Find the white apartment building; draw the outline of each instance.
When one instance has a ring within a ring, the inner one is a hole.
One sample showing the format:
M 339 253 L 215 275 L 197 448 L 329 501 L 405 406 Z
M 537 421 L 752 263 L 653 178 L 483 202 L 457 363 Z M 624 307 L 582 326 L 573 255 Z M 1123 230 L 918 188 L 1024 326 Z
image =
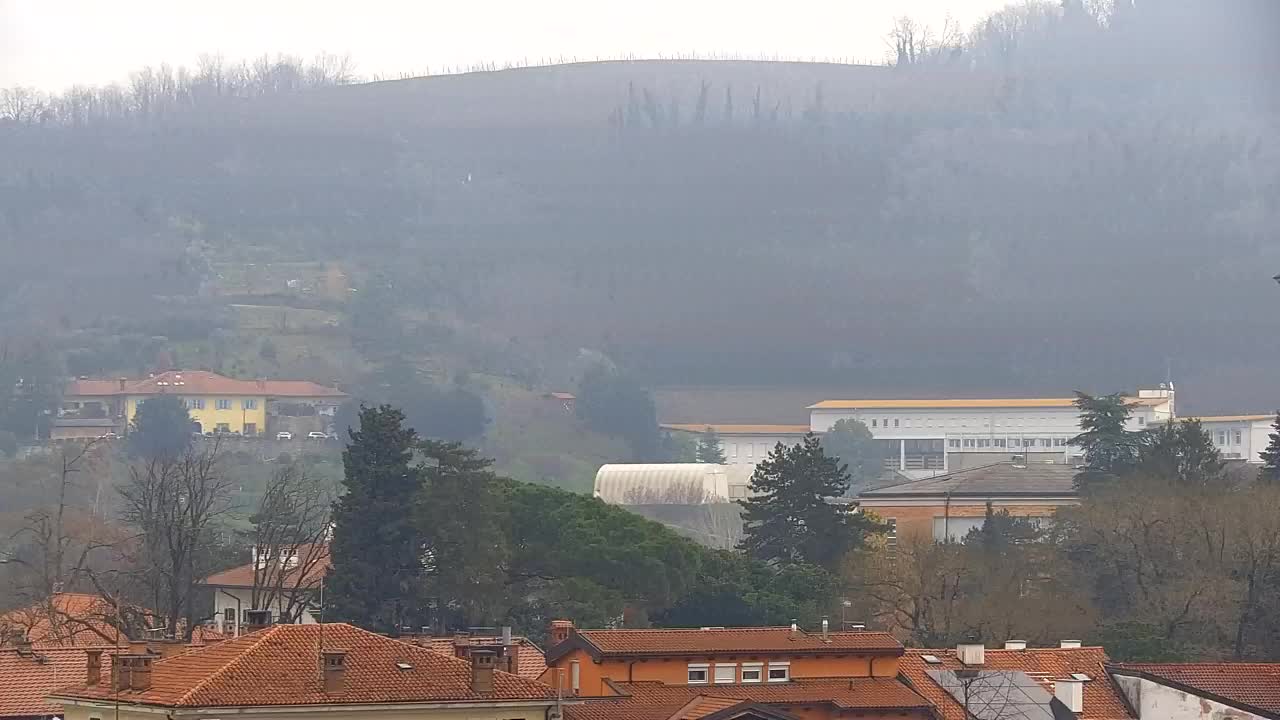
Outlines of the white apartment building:
M 888 441 L 892 447 L 886 466 L 912 477 L 927 477 L 945 472 L 1010 460 L 1019 455 L 1029 462 L 1075 463 L 1083 452 L 1069 443 L 1080 431 L 1080 413 L 1073 398 L 1005 398 L 999 399 L 827 400 L 810 406 L 812 431 L 820 433 L 830 430 L 838 421 L 848 419 L 861 421 L 877 439 Z M 1131 412 L 1129 430 L 1139 431 L 1175 418 L 1174 391 L 1170 386 L 1142 390 L 1127 399 Z
M 1209 416 L 1185 419 L 1198 419 L 1220 453 L 1224 460 L 1245 460 L 1252 463 L 1262 463 L 1261 453 L 1269 444 L 1275 418 L 1273 415 L 1239 415 L 1235 416 Z

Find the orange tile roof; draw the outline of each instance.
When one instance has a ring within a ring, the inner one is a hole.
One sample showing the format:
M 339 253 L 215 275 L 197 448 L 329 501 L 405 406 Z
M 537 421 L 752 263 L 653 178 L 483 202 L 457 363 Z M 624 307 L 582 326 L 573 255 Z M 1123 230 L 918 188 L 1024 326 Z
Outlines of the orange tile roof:
M 937 399 L 825 400 L 810 406 L 806 409 L 837 409 L 846 410 L 869 409 L 999 409 L 1069 408 L 1075 406 L 1076 398 L 1006 398 L 1002 399 Z M 1142 398 L 1128 397 L 1125 404 L 1139 406 L 1156 406 L 1168 402 L 1168 398 Z
M 517 647 L 517 666 L 516 675 L 531 679 L 537 679 L 545 672 L 547 667 L 543 651 L 535 644 L 526 638 L 516 636 L 511 638 Z M 429 640 L 428 647 L 433 651 L 452 656 L 455 654 L 453 637 L 434 637 Z M 500 643 L 500 638 L 495 636 L 473 637 L 469 638 L 473 646 L 483 647 L 496 645 Z
M 611 686 L 620 694 L 616 697 L 589 700 L 584 704 L 565 708 L 566 720 L 694 720 L 746 701 L 773 706 L 825 705 L 844 710 L 889 710 L 901 712 L 915 711 L 927 717 L 932 715 L 929 701 L 895 678 L 852 678 L 799 679 L 784 683 L 770 683 L 704 686 L 668 685 L 658 682 L 610 682 Z
M 1081 720 L 1129 720 L 1133 718 L 1117 688 L 1111 683 L 1104 668 L 1108 660 L 1102 647 L 1077 648 L 1031 648 L 1024 650 L 985 650 L 984 669 L 1021 671 L 1042 684 L 1049 693 L 1053 693 L 1052 680 L 1069 677 L 1073 673 L 1084 673 L 1092 679 L 1083 686 L 1083 712 L 1077 715 Z M 954 649 L 908 649 L 899 662 L 900 674 L 914 689 L 937 707 L 943 720 L 967 720 L 965 711 L 951 695 L 928 676 L 927 670 L 958 670 L 966 667 L 956 657 Z M 922 657 L 928 653 L 941 659 L 941 664 L 927 664 Z
M 122 389 L 118 380 L 76 380 L 69 383 L 63 394 L 69 396 L 146 395 L 169 393 L 200 395 L 252 395 L 293 398 L 341 398 L 347 395 L 341 391 L 308 381 L 282 380 L 240 380 L 227 377 L 213 372 L 200 370 L 174 370 L 157 374 L 142 380 L 127 380 Z
M 1280 715 L 1280 663 L 1207 663 L 1151 664 L 1126 663 L 1110 666 L 1109 670 L 1122 675 L 1135 675 L 1188 692 L 1218 700 L 1249 712 Z
M 149 690 L 118 692 L 120 702 L 163 707 L 241 707 L 454 702 L 527 702 L 531 705 L 551 705 L 556 694 L 549 686 L 512 674 L 495 671 L 493 693 L 480 694 L 471 691 L 469 662 L 340 623 L 297 625 L 279 625 L 154 662 Z M 344 688 L 338 693 L 325 693 L 320 684 L 319 663 L 322 635 L 325 649 L 346 651 Z M 118 695 L 108 686 L 89 687 L 81 685 L 59 690 L 56 696 L 70 699 L 111 700 Z M 410 666 L 401 670 L 398 662 Z
M 60 714 L 63 708 L 45 699 L 49 693 L 68 684 L 84 684 L 87 680 L 87 655 L 83 648 L 58 648 L 38 649 L 26 657 L 13 648 L 0 648 L 0 718 L 39 717 Z M 110 666 L 109 652 L 103 651 L 103 668 Z
M 112 606 L 99 596 L 90 594 L 62 593 L 53 596 L 51 605 L 41 601 L 0 615 L 0 645 L 4 642 L 5 631 L 21 631 L 36 648 L 69 647 L 97 647 L 111 645 L 123 637 L 109 620 L 115 615 Z
M 317 587 L 321 579 L 332 565 L 326 547 L 320 545 L 322 554 L 315 556 L 311 554 L 311 545 L 303 545 L 298 548 L 297 554 L 300 563 L 306 563 L 307 567 L 299 567 L 292 569 L 287 569 L 282 572 L 272 569 L 270 575 L 271 581 L 281 580 L 286 589 Z M 204 585 L 217 587 L 253 588 L 255 579 L 255 568 L 252 562 L 214 574 L 204 579 Z
M 727 435 L 743 434 L 758 435 L 802 435 L 808 433 L 811 428 L 807 425 L 765 424 L 688 424 L 669 423 L 659 426 L 664 429 L 686 432 L 699 433 L 705 432 L 709 428 L 718 434 Z
M 704 655 L 723 653 L 743 653 L 807 655 L 859 652 L 863 653 L 897 655 L 902 653 L 904 647 L 890 633 L 870 631 L 831 632 L 827 638 L 800 630 L 794 632 L 788 627 L 750 627 L 746 628 L 610 630 L 578 630 L 566 641 L 547 653 L 549 661 L 553 661 L 580 641 L 592 656 L 650 657 Z

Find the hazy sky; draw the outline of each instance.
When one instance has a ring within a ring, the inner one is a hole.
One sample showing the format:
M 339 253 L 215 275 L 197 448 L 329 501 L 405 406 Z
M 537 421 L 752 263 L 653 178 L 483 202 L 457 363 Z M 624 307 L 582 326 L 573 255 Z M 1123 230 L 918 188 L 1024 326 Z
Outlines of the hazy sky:
M 1007 4 L 1008 0 L 657 0 L 622 2 L 615 0 L 399 0 L 66 0 L 0 0 L 0 86 L 31 85 L 54 91 L 76 83 L 96 84 L 126 80 L 130 71 L 149 63 L 193 64 L 199 53 L 219 52 L 232 60 L 282 52 L 310 57 L 319 52 L 350 53 L 361 75 L 396 75 L 403 71 L 438 72 L 479 62 L 611 57 L 627 54 L 646 57 L 692 52 L 879 61 L 885 57 L 884 35 L 894 16 L 905 14 L 937 24 L 949 11 L 966 29 L 984 13 Z

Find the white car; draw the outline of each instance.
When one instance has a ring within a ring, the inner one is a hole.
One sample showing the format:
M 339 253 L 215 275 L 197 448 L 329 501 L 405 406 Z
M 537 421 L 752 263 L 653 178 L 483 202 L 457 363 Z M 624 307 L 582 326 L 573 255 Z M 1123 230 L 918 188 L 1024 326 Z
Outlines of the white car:
M 276 434 L 276 440 L 293 440 L 293 434 L 288 431 L 281 431 Z
M 312 439 L 323 440 L 328 439 L 328 435 L 326 433 L 318 431 L 312 431 L 308 433 L 307 438 Z

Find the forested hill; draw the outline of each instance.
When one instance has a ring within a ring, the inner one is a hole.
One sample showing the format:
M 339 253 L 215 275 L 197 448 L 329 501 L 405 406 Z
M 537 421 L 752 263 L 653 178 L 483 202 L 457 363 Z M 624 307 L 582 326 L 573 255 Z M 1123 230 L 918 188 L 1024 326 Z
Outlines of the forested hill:
M 67 336 L 144 317 L 203 302 L 227 263 L 326 262 L 341 263 L 357 290 L 350 326 L 372 360 L 396 347 L 474 356 L 483 337 L 485 368 L 549 386 L 582 347 L 603 352 L 659 384 L 782 384 L 855 381 L 869 390 L 926 384 L 958 394 L 977 388 L 1109 390 L 1164 378 L 1170 368 L 1196 410 L 1270 410 L 1280 395 L 1280 290 L 1270 279 L 1280 267 L 1280 132 L 1276 43 L 1218 36 L 1154 10 L 1100 20 L 1069 10 L 1030 14 L 1019 24 L 981 26 L 963 43 L 901 58 L 896 67 L 723 61 L 597 63 L 347 85 L 302 82 L 282 66 L 232 78 L 207 67 L 188 76 L 147 72 L 117 91 L 78 91 L 0 121 L 0 327 Z M 1216 8 L 1218 3 L 1169 0 L 1139 6 Z M 1253 4 L 1261 27 L 1274 6 Z

